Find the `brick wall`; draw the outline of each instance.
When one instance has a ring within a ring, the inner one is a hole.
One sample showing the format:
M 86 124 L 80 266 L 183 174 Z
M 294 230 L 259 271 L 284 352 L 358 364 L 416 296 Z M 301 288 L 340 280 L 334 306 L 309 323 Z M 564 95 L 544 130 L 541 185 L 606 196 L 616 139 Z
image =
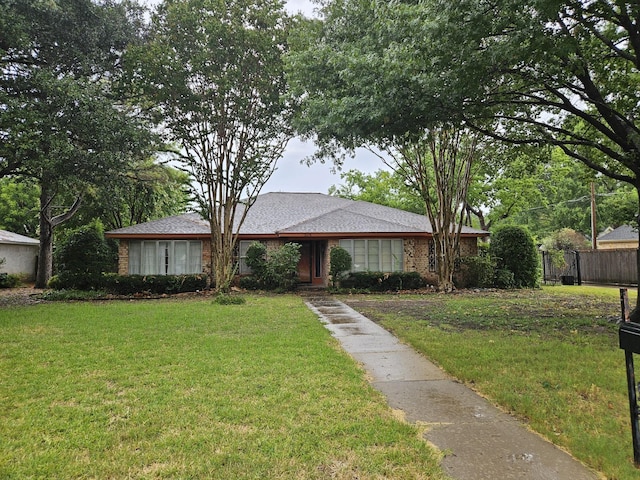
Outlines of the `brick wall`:
M 125 239 L 121 239 L 119 242 L 118 255 L 119 259 L 118 260 L 118 275 L 128 275 L 129 251 L 129 241 Z
M 210 275 L 212 274 L 212 270 L 211 247 L 211 239 L 202 240 L 202 267 L 203 273 Z

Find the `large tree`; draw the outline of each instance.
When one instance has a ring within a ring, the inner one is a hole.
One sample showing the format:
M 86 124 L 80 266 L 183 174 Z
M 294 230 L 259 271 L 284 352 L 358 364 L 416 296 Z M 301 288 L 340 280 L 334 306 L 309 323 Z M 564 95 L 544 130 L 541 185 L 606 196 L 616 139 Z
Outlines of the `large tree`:
M 213 279 L 216 288 L 221 291 L 227 290 L 234 274 L 233 254 L 239 228 L 247 211 L 272 173 L 291 135 L 287 116 L 290 107 L 285 100 L 286 86 L 282 58 L 287 49 L 287 32 L 290 24 L 281 2 L 274 0 L 165 0 L 154 16 L 149 43 L 129 58 L 131 70 L 138 76 L 140 89 L 155 106 L 169 140 L 177 146 L 176 153 L 184 168 L 191 173 L 198 185 L 196 192 L 204 215 L 211 225 L 211 251 Z
M 640 129 L 638 125 L 640 102 L 640 3 L 629 0 L 427 0 L 415 2 L 371 0 L 334 0 L 325 7 L 325 21 L 315 24 L 313 47 L 318 61 L 312 63 L 304 54 L 293 58 L 292 66 L 324 65 L 323 77 L 309 92 L 308 117 L 300 122 L 308 127 L 315 117 L 328 119 L 320 125 L 321 139 L 351 130 L 362 133 L 391 136 L 419 130 L 434 119 L 460 121 L 496 139 L 518 144 L 554 145 L 597 172 L 640 189 Z M 302 75 L 318 76 L 320 69 L 305 69 Z
M 0 4 L 0 172 L 0 176 L 31 179 L 38 184 L 40 196 L 39 228 L 40 248 L 36 286 L 44 288 L 52 272 L 52 253 L 54 228 L 71 218 L 79 207 L 86 189 L 111 175 L 138 153 L 145 131 L 112 87 L 118 76 L 122 52 L 137 34 L 136 10 L 129 9 L 128 5 L 110 2 L 98 3 L 91 0 L 56 0 L 48 2 L 13 0 Z
M 414 110 L 403 108 L 408 102 L 415 106 L 413 94 L 400 77 L 415 68 L 417 59 L 393 58 L 396 32 L 389 30 L 379 30 L 384 22 L 384 11 L 403 7 L 395 2 L 388 2 L 378 11 L 376 2 L 340 0 L 328 3 L 323 9 L 324 20 L 307 22 L 295 42 L 295 49 L 289 57 L 289 72 L 295 92 L 301 100 L 302 109 L 294 124 L 302 136 L 312 137 L 320 147 L 317 157 L 330 156 L 337 162 L 341 161 L 340 152 L 362 147 L 386 153 L 380 156 L 421 198 L 432 227 L 437 260 L 438 289 L 444 291 L 453 290 L 452 279 L 471 175 L 471 166 L 476 155 L 477 135 L 470 133 L 463 123 L 454 119 L 442 123 L 442 116 L 435 110 L 426 115 L 414 115 Z

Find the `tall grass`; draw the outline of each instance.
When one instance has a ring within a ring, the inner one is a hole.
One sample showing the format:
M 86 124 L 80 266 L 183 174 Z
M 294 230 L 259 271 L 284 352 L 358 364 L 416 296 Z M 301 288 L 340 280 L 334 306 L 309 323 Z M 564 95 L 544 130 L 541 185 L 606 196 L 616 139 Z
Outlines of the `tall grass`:
M 367 383 L 357 365 L 344 353 L 297 296 L 263 297 L 254 296 L 243 305 L 220 305 L 201 300 L 48 304 L 0 309 L 0 478 L 172 478 L 252 479 L 389 478 L 443 478 L 436 452 L 426 445 L 417 429 L 395 418 L 379 395 Z

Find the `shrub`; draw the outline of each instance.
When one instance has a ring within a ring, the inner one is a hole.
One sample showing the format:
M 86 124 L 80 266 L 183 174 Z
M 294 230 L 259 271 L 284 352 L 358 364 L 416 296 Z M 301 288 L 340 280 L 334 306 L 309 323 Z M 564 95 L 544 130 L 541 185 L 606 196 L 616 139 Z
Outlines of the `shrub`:
M 225 305 L 238 305 L 246 303 L 246 299 L 243 296 L 224 294 L 220 294 L 215 297 L 213 301 L 214 304 Z
M 99 275 L 78 273 L 74 274 L 64 272 L 52 277 L 49 282 L 48 287 L 57 290 L 67 290 L 104 291 L 117 295 L 131 295 L 139 293 L 162 294 L 171 294 L 204 290 L 207 278 L 205 274 L 179 275 L 129 275 L 123 276 L 112 273 L 107 273 Z
M 540 273 L 539 262 L 539 257 L 533 239 L 526 229 L 518 226 L 507 226 L 501 228 L 492 234 L 490 249 L 490 255 L 496 264 L 497 271 L 506 270 L 512 272 L 513 276 L 513 285 L 517 288 L 532 288 L 537 286 Z M 496 286 L 498 286 L 497 275 L 496 278 Z M 505 276 L 501 272 L 500 276 Z
M 240 278 L 240 286 L 249 289 L 259 289 L 288 291 L 294 289 L 298 282 L 298 278 L 297 267 L 300 260 L 300 244 L 294 243 L 287 243 L 278 249 L 267 252 L 266 246 L 258 242 L 253 242 L 249 247 L 247 251 L 246 263 L 252 269 L 253 275 Z
M 205 274 L 179 275 L 132 275 L 122 276 L 114 274 L 105 274 L 103 277 L 103 288 L 110 293 L 121 295 L 130 295 L 138 293 L 163 294 L 170 294 L 199 291 L 205 289 L 207 277 Z
M 249 246 L 246 253 L 246 258 L 245 260 L 247 265 L 252 271 L 254 276 L 258 278 L 263 278 L 266 272 L 267 256 L 267 251 L 266 247 L 262 242 L 254 241 Z
M 60 274 L 86 274 L 99 276 L 104 272 L 113 271 L 117 263 L 117 247 L 115 242 L 107 241 L 104 236 L 104 230 L 102 224 L 97 220 L 71 232 L 56 248 L 54 256 L 56 271 Z
M 516 285 L 513 272 L 507 269 L 496 269 L 495 275 L 494 284 L 496 288 L 507 289 L 511 289 L 516 287 Z
M 21 281 L 19 276 L 14 274 L 4 273 L 0 273 L 0 288 L 14 288 L 20 285 Z
M 491 258 L 487 255 L 479 255 L 481 256 L 465 257 L 461 259 L 461 273 L 458 286 L 462 288 L 467 287 L 488 288 L 494 286 L 495 270 L 495 265 Z
M 240 277 L 239 282 L 239 287 L 248 290 L 259 290 L 263 287 L 261 283 L 258 278 L 254 275 L 249 275 L 247 276 Z
M 417 289 L 423 287 L 427 284 L 422 277 L 416 272 L 396 272 L 392 273 L 372 272 L 354 272 L 341 279 L 340 284 L 340 288 L 347 289 L 362 290 L 379 292 Z
M 269 253 L 266 266 L 266 284 L 271 286 L 272 289 L 278 289 L 288 291 L 294 289 L 298 282 L 298 273 L 297 269 L 301 255 L 300 251 L 301 245 L 296 243 L 287 243 L 280 248 Z
M 100 290 L 103 286 L 104 281 L 102 274 L 98 273 L 75 272 L 63 271 L 60 273 L 52 277 L 51 278 L 48 283 L 48 287 L 57 290 L 84 290 L 88 291 L 95 290 Z
M 338 246 L 333 246 L 330 251 L 330 268 L 329 272 L 331 279 L 333 288 L 337 287 L 338 282 L 343 274 L 351 269 L 352 263 L 352 258 L 347 250 Z

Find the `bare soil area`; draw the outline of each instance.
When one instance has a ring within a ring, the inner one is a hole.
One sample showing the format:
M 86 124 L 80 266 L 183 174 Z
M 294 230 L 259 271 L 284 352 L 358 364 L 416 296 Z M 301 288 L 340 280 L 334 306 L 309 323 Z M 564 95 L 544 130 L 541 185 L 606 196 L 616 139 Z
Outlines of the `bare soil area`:
M 45 290 L 34 288 L 33 284 L 28 284 L 23 286 L 15 288 L 0 288 L 0 308 L 8 306 L 12 306 L 29 305 L 43 302 L 38 296 Z

